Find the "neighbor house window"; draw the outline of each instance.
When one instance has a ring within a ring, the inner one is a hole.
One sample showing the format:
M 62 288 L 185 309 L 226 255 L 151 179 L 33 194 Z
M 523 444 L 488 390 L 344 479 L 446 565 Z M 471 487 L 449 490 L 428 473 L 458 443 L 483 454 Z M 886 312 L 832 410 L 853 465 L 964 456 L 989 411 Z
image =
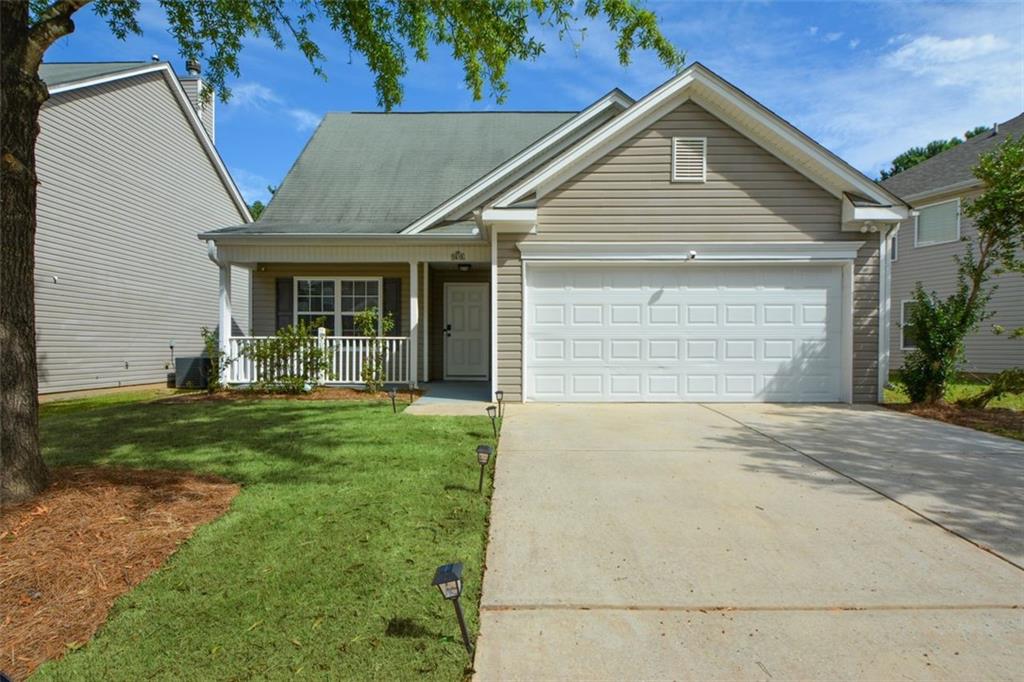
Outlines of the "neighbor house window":
M 296 310 L 296 320 L 312 324 L 318 324 L 318 320 L 322 320 L 321 324 L 327 329 L 328 335 L 334 335 L 337 327 L 335 322 L 336 300 L 336 282 L 332 279 L 299 279 L 295 281 L 297 287 Z
M 915 246 L 923 246 L 953 242 L 960 239 L 960 201 L 958 199 L 920 208 L 916 217 L 915 236 Z
M 901 306 L 901 350 L 914 350 L 918 347 L 913 327 L 910 323 L 910 317 L 914 303 L 911 301 L 902 301 Z
M 310 279 L 296 279 L 296 322 L 303 321 L 313 324 L 322 319 L 322 323 L 329 335 L 354 336 L 360 335 L 354 320 L 358 313 L 370 308 L 381 309 L 381 280 L 377 278 L 312 278 Z

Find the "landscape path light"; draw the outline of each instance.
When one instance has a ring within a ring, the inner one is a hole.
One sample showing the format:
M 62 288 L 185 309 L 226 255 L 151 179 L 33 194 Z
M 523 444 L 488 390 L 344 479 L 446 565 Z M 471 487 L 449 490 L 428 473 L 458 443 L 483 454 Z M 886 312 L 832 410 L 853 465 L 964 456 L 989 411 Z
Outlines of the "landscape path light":
M 478 488 L 478 492 L 482 492 L 482 488 L 484 479 L 484 471 L 493 451 L 492 446 L 482 444 L 477 446 L 476 452 L 478 462 L 480 466 L 480 474 Z
M 503 395 L 504 395 L 502 390 L 496 390 L 495 395 L 498 405 L 498 416 L 503 418 L 504 414 L 503 403 Z
M 466 650 L 472 656 L 474 647 L 471 643 L 459 599 L 463 589 L 462 574 L 463 564 L 458 562 L 438 566 L 433 581 L 433 585 L 438 587 L 439 591 L 445 599 L 452 602 L 455 610 Z
M 396 399 L 397 397 L 397 388 L 392 387 L 388 390 L 388 394 L 390 398 L 393 409 L 393 413 L 397 413 Z
M 492 430 L 494 434 L 494 438 L 497 439 L 496 421 L 497 413 L 497 408 L 493 405 L 491 405 L 486 408 L 486 411 L 491 421 L 492 425 Z

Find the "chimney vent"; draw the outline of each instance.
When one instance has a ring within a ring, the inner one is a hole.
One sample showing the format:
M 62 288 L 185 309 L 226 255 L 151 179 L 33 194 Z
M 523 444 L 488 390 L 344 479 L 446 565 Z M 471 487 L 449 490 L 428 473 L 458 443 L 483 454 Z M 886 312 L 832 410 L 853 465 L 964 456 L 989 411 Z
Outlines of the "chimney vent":
M 201 66 L 199 61 L 195 59 L 189 59 L 186 63 L 186 70 L 188 74 L 195 76 L 199 76 L 201 72 Z
M 160 61 L 160 58 L 158 54 L 152 54 L 151 57 L 151 61 L 155 63 Z
M 993 135 L 995 135 L 999 133 L 999 124 L 1000 123 L 996 122 L 993 125 Z

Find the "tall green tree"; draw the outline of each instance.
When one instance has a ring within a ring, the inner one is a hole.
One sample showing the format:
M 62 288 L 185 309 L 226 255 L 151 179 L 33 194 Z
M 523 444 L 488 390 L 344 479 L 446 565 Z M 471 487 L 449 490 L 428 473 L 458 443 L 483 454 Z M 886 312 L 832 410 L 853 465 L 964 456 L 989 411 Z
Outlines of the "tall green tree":
M 965 254 L 958 258 L 958 281 L 954 293 L 944 299 L 933 292 L 926 292 L 920 282 L 916 287 L 909 321 L 917 348 L 905 357 L 903 379 L 912 401 L 931 403 L 943 401 L 949 381 L 955 377 L 963 357 L 966 337 L 977 330 L 990 315 L 987 305 L 995 288 L 988 285 L 993 274 L 1002 273 L 1024 275 L 1024 175 L 1024 135 L 1018 138 L 1011 137 L 994 150 L 982 156 L 972 173 L 987 187 L 981 196 L 965 205 L 964 213 L 974 221 L 978 236 L 968 244 Z
M 509 91 L 505 73 L 510 62 L 537 59 L 546 49 L 537 32 L 550 28 L 562 39 L 579 34 L 582 20 L 603 18 L 615 36 L 619 61 L 626 66 L 637 49 L 652 50 L 667 67 L 681 68 L 685 57 L 659 30 L 656 14 L 633 0 L 435 0 L 159 0 L 183 58 L 203 61 L 205 78 L 223 100 L 228 98 L 227 77 L 239 75 L 238 56 L 247 38 L 268 37 L 281 50 L 289 43 L 303 55 L 315 73 L 326 76 L 324 53 L 312 35 L 315 25 L 330 27 L 338 41 L 364 57 L 371 72 L 379 105 L 388 110 L 401 102 L 409 58 L 425 62 L 433 49 L 446 50 L 461 67 L 465 84 L 478 100 L 486 89 L 500 103 Z M 38 72 L 47 49 L 57 40 L 74 32 L 74 15 L 89 3 L 119 39 L 142 31 L 138 22 L 139 0 L 0 0 L 0 131 L 0 170 L 4 179 L 0 188 L 0 433 L 0 505 L 30 497 L 47 485 L 48 473 L 39 451 L 34 299 L 34 254 L 37 174 L 35 156 L 39 112 L 49 93 Z
M 911 148 L 894 158 L 889 169 L 883 169 L 880 173 L 880 179 L 885 180 L 918 164 L 936 155 L 960 144 L 965 140 L 991 130 L 989 126 L 978 126 L 965 132 L 963 139 L 956 137 L 945 140 L 934 140 L 923 147 L 917 146 Z

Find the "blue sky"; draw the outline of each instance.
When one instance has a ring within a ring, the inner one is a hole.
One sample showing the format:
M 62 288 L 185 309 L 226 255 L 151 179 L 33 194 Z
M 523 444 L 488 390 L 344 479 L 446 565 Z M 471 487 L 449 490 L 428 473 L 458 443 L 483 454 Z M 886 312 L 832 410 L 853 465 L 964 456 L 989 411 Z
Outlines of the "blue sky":
M 950 3 L 896 2 L 652 2 L 667 35 L 687 54 L 687 61 L 700 61 L 872 177 L 895 155 L 912 145 L 960 134 L 976 125 L 1006 120 L 1024 111 L 1024 2 Z M 278 185 L 325 111 L 377 110 L 371 75 L 358 55 L 325 27 L 316 36 L 327 57 L 328 81 L 317 78 L 295 49 L 277 50 L 266 40 L 250 40 L 240 58 L 241 77 L 231 83 L 234 95 L 228 104 L 217 102 L 217 146 L 247 200 L 267 199 L 266 185 Z M 488 98 L 476 103 L 464 86 L 461 71 L 442 49 L 435 50 L 429 63 L 411 63 L 402 110 L 580 109 L 615 86 L 638 98 L 671 76 L 651 54 L 637 53 L 631 67 L 619 66 L 611 33 L 599 22 L 589 24 L 579 48 L 541 32 L 548 52 L 535 62 L 514 64 L 509 69 L 510 94 L 501 107 Z M 78 13 L 76 32 L 51 47 L 47 61 L 137 60 L 158 54 L 183 72 L 183 65 L 156 0 L 142 0 L 140 19 L 145 35 L 119 42 L 89 8 Z

